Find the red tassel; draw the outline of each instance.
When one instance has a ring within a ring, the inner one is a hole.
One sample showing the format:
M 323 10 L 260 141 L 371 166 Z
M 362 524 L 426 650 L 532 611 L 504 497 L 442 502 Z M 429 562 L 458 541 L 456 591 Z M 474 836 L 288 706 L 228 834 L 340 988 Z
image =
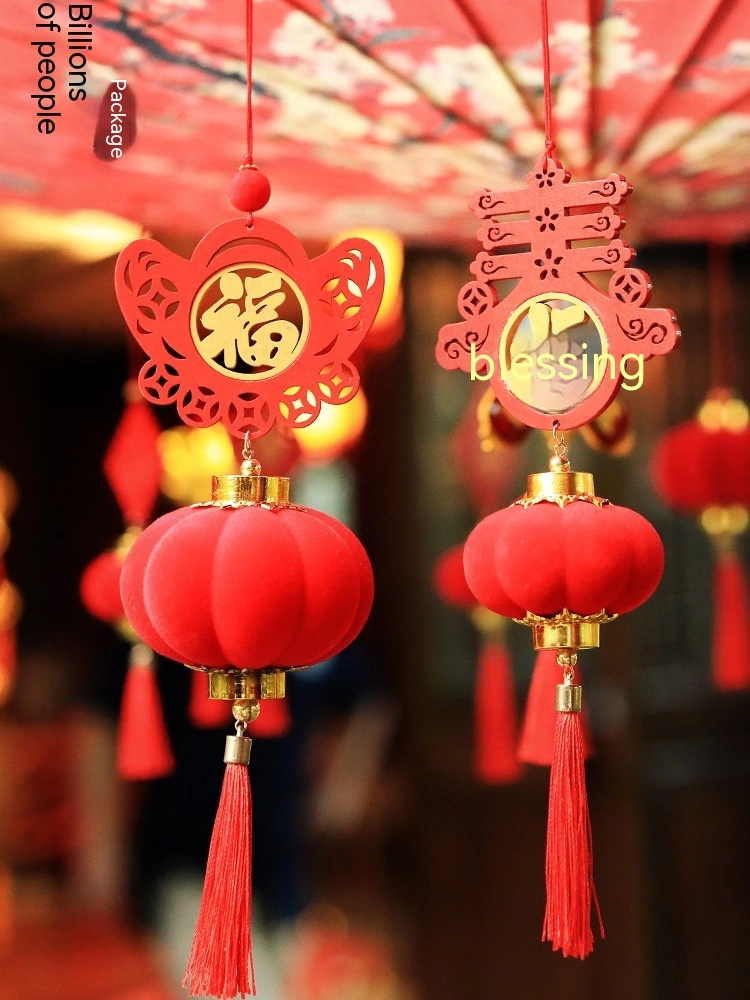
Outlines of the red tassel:
M 192 671 L 191 688 L 188 710 L 188 715 L 192 724 L 198 728 L 215 728 L 227 726 L 232 718 L 231 707 L 231 701 L 209 698 L 206 673 L 198 671 Z
M 152 650 L 140 642 L 132 647 L 129 667 L 125 682 L 121 707 L 117 751 L 117 769 L 120 776 L 128 780 L 147 780 L 167 776 L 174 770 L 174 761 L 164 720 L 154 666 Z
M 519 778 L 521 770 L 516 750 L 517 728 L 517 716 L 512 671 L 508 654 L 504 646 L 488 643 L 480 652 L 475 692 L 475 774 L 479 780 L 489 784 L 511 784 Z
M 221 796 L 212 835 L 199 914 L 183 985 L 188 987 L 191 996 L 208 996 L 223 1000 L 255 995 L 256 990 L 252 954 L 251 929 L 251 842 L 252 806 L 248 770 L 245 759 L 238 754 L 231 755 L 230 745 L 233 741 L 245 749 L 248 762 L 250 739 L 246 737 L 228 737 L 225 758 L 227 762 Z
M 287 703 L 285 698 L 266 699 L 262 703 L 262 708 L 257 718 L 248 725 L 248 731 L 251 736 L 261 738 L 277 738 L 286 735 L 291 727 L 291 719 Z
M 750 688 L 750 612 L 747 583 L 740 558 L 734 549 L 726 549 L 719 552 L 715 570 L 714 625 L 712 652 L 712 675 L 714 686 L 720 691 L 736 691 Z
M 561 673 L 556 650 L 542 650 L 538 654 L 534 668 L 528 693 L 523 725 L 518 747 L 518 757 L 521 762 L 543 766 L 551 766 L 553 760 L 555 735 L 558 714 L 555 709 L 556 688 L 560 680 Z M 580 719 L 583 735 L 585 758 L 592 756 L 593 748 L 585 715 Z
M 551 942 L 554 950 L 561 950 L 564 957 L 584 958 L 594 949 L 591 922 L 592 901 L 596 911 L 602 939 L 604 931 L 594 885 L 592 838 L 585 779 L 585 759 L 582 721 L 580 711 L 557 712 L 554 753 L 551 767 L 546 858 L 546 878 L 547 900 L 542 939 Z M 578 686 L 566 684 L 569 695 Z

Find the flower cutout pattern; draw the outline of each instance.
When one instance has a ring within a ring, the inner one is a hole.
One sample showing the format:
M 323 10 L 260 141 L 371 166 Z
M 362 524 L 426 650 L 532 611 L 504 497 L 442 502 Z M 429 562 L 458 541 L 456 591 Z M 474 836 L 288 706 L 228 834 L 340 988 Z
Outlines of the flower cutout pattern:
M 539 231 L 544 232 L 548 230 L 552 232 L 556 231 L 556 222 L 560 217 L 560 213 L 552 211 L 549 207 L 545 207 L 542 212 L 542 213 L 535 216 L 535 221 L 539 222 Z
M 552 249 L 548 247 L 544 252 L 543 258 L 537 258 L 534 262 L 537 267 L 540 268 L 539 274 L 540 280 L 544 280 L 549 276 L 555 278 L 559 278 L 559 266 L 562 262 L 563 256 L 554 256 Z

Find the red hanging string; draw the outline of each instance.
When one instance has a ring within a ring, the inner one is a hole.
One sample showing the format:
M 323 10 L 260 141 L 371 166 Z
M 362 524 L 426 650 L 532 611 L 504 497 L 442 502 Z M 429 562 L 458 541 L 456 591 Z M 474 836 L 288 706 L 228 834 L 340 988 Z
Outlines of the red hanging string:
M 255 166 L 253 149 L 252 82 L 253 38 L 253 0 L 245 0 L 246 24 L 246 156 L 229 185 L 229 200 L 237 210 L 247 214 L 247 228 L 253 228 L 253 213 L 263 208 L 267 203 L 271 194 L 270 184 L 266 176 Z
M 541 0 L 542 36 L 544 102 L 545 122 L 545 148 L 548 156 L 555 150 L 555 142 L 553 136 L 552 102 L 550 57 L 548 0 Z
M 246 154 L 244 163 L 253 165 L 253 131 L 252 108 L 252 68 L 253 46 L 253 0 L 246 0 L 246 78 L 247 82 L 246 113 Z

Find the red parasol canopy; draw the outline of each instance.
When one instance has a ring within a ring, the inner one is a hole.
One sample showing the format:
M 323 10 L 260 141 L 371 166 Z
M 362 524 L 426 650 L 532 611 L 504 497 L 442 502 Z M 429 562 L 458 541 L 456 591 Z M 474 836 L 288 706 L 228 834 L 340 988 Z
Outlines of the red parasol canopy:
M 271 214 L 304 238 L 322 238 L 351 225 L 387 225 L 414 242 L 458 242 L 475 236 L 465 201 L 477 186 L 516 187 L 543 148 L 542 75 L 539 0 L 430 0 L 256 0 L 254 77 L 257 159 L 273 182 Z M 38 73 L 32 39 L 49 39 L 52 33 L 35 27 L 32 7 L 13 4 L 3 15 L 0 106 L 6 137 L 0 148 L 0 198 L 58 209 L 93 208 L 116 212 L 153 230 L 195 236 L 232 214 L 225 195 L 229 179 L 244 153 L 244 4 L 239 0 L 99 0 L 94 4 L 92 52 L 87 53 L 87 100 L 68 100 L 67 5 L 59 5 L 55 79 L 58 117 L 53 135 L 38 135 L 32 94 Z M 750 233 L 750 193 L 746 176 L 750 149 L 750 5 L 738 0 L 555 0 L 550 5 L 551 55 L 558 148 L 569 169 L 595 177 L 612 168 L 624 171 L 637 190 L 630 216 L 642 239 L 740 238 Z M 114 79 L 125 79 L 137 102 L 137 139 L 120 161 L 102 162 L 91 152 L 99 105 Z

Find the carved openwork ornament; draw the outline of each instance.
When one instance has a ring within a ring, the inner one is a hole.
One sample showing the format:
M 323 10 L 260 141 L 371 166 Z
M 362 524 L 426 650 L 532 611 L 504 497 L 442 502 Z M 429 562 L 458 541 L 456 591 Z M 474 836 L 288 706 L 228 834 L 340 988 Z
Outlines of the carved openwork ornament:
M 617 236 L 625 223 L 617 209 L 632 190 L 623 176 L 612 173 L 606 179 L 573 183 L 559 162 L 546 154 L 527 177 L 527 189 L 508 192 L 478 191 L 470 201 L 470 208 L 482 222 L 477 235 L 483 248 L 469 268 L 475 277 L 459 291 L 458 306 L 462 321 L 442 327 L 436 351 L 438 361 L 445 369 L 460 369 L 489 382 L 502 406 L 527 425 L 548 430 L 556 420 L 562 430 L 581 426 L 598 416 L 609 404 L 632 368 L 653 356 L 669 353 L 678 343 L 680 330 L 670 309 L 647 308 L 652 287 L 647 273 L 630 266 L 636 252 Z M 607 292 L 600 291 L 587 276 L 595 272 L 612 272 Z
M 260 437 L 278 420 L 295 428 L 313 423 L 323 402 L 340 404 L 355 396 L 359 385 L 358 372 L 349 360 L 371 326 L 381 302 L 384 281 L 383 264 L 377 249 L 366 240 L 351 237 L 318 258 L 309 259 L 299 241 L 279 223 L 256 218 L 250 228 L 242 218 L 221 224 L 205 236 L 188 262 L 149 238 L 136 241 L 123 250 L 116 265 L 117 298 L 131 332 L 149 357 L 140 372 L 139 386 L 146 399 L 155 404 L 175 403 L 184 423 L 204 428 L 221 420 L 234 436 Z

